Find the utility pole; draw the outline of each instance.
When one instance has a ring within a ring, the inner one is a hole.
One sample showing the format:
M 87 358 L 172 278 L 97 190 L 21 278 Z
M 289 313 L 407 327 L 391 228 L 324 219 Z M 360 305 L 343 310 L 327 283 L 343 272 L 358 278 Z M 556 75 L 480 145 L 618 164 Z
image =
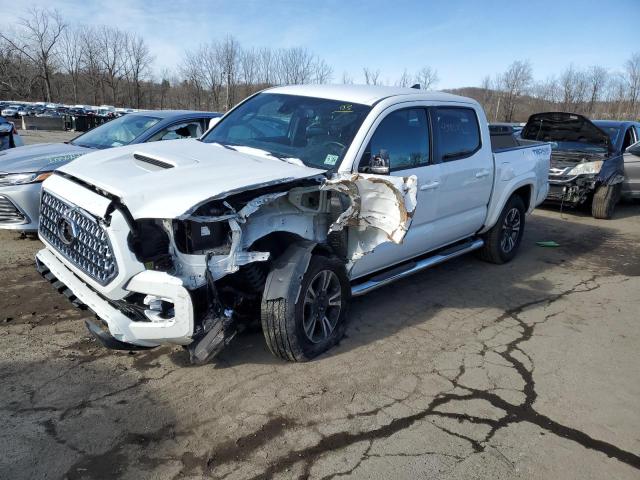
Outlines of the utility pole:
M 228 111 L 230 108 L 230 83 L 231 75 L 230 71 L 223 72 L 223 74 L 226 75 L 226 100 L 225 111 Z

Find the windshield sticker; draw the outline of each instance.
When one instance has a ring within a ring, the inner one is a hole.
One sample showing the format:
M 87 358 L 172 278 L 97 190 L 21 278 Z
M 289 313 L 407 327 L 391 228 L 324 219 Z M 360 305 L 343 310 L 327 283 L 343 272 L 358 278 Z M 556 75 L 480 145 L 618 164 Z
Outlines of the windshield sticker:
M 336 113 L 352 113 L 353 111 L 353 105 L 351 104 L 343 104 L 339 106 L 337 111 L 333 112 Z
M 328 154 L 325 159 L 324 162 L 325 165 L 335 165 L 339 158 L 339 156 L 334 154 Z

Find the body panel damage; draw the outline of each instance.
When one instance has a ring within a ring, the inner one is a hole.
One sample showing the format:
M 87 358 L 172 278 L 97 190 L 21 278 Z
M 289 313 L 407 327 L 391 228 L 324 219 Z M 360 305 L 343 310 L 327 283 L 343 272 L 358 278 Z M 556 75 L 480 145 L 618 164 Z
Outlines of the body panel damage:
M 397 244 L 401 243 L 409 228 L 416 207 L 417 179 L 416 175 L 407 177 L 381 176 L 355 173 L 343 175 L 327 181 L 321 189 L 337 191 L 346 195 L 351 199 L 351 206 L 339 216 L 329 229 L 330 232 L 335 232 L 351 226 L 356 232 L 350 241 L 347 258 L 352 262 L 373 250 L 377 245 L 389 241 Z
M 403 177 L 387 177 L 363 174 L 339 174 L 317 186 L 294 187 L 290 190 L 260 195 L 247 203 L 237 212 L 230 203 L 224 202 L 227 209 L 224 214 L 216 217 L 186 216 L 180 217 L 198 222 L 227 221 L 230 227 L 230 242 L 227 250 L 210 252 L 207 264 L 215 280 L 236 272 L 241 266 L 254 262 L 262 262 L 270 259 L 270 252 L 251 250 L 252 246 L 260 239 L 275 232 L 286 232 L 317 244 L 326 243 L 329 234 L 347 229 L 349 238 L 346 255 L 349 265 L 384 242 L 401 243 L 409 228 L 416 205 L 417 180 L 415 176 Z M 329 195 L 343 196 L 348 206 L 335 218 L 331 218 Z M 203 271 L 192 287 L 203 285 L 205 280 Z M 187 268 L 192 281 L 193 268 Z M 204 266 L 204 262 L 198 262 L 196 268 Z

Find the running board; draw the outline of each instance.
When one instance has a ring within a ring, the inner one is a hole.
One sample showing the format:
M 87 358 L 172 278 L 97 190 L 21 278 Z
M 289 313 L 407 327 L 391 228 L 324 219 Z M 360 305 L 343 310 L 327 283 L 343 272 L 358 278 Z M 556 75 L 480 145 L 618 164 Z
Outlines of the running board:
M 387 272 L 375 276 L 361 283 L 353 285 L 351 291 L 352 296 L 359 296 L 400 279 L 442 263 L 480 248 L 484 245 L 483 239 L 475 239 L 464 243 L 444 250 L 430 257 L 415 261 L 412 261 L 401 265 Z

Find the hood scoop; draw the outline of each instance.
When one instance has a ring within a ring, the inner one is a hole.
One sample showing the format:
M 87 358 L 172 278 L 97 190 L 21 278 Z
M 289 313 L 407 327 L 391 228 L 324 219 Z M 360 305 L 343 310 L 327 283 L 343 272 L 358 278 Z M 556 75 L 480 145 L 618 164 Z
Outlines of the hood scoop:
M 151 171 L 164 170 L 174 168 L 174 165 L 163 160 L 146 155 L 138 153 L 134 153 L 133 158 L 134 156 L 135 163 L 147 170 Z

